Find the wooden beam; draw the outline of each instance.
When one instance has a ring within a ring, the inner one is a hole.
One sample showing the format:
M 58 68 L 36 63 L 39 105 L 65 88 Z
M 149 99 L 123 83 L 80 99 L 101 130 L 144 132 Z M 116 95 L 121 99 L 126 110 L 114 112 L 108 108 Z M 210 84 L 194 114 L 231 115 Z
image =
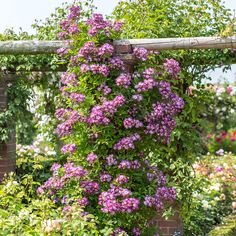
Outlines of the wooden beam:
M 47 54 L 55 54 L 57 49 L 62 47 L 66 47 L 66 43 L 62 41 L 43 41 L 33 40 L 29 40 L 27 41 L 1 41 L 0 44 L 0 54 L 3 55 L 20 55 L 20 54 L 24 55 Z
M 169 50 L 190 49 L 213 49 L 236 48 L 236 36 L 224 38 L 218 37 L 205 37 L 183 38 L 170 38 L 148 39 L 132 39 L 120 40 L 114 41 L 114 45 L 132 45 L 132 47 L 141 47 L 145 48 L 149 50 Z
M 130 45 L 133 47 L 143 47 L 149 50 L 168 50 L 191 49 L 213 49 L 236 48 L 236 36 L 224 38 L 218 37 L 206 37 L 184 38 L 170 38 L 148 39 L 130 39 L 118 40 L 114 41 L 114 46 Z M 54 54 L 58 48 L 64 47 L 68 47 L 64 41 L 46 41 L 31 40 L 27 41 L 0 41 L 0 55 L 16 55 L 23 54 L 21 55 L 33 54 Z

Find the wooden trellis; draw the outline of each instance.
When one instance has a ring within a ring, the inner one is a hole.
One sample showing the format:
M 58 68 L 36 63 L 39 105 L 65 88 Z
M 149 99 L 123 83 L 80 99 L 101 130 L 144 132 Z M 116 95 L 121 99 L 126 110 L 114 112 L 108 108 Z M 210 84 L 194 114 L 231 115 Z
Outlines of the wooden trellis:
M 177 50 L 182 49 L 186 50 L 197 49 L 220 49 L 229 48 L 236 49 L 236 36 L 224 38 L 218 37 L 206 37 L 184 38 L 173 38 L 151 39 L 132 39 L 118 40 L 113 42 L 116 50 L 116 54 L 122 57 L 122 58 L 126 64 L 126 71 L 131 72 L 135 61 L 132 55 L 132 49 L 135 47 L 142 47 L 151 50 Z M 33 40 L 29 41 L 4 41 L 0 42 L 0 55 L 25 55 L 48 54 L 54 54 L 58 48 L 68 48 L 66 42 L 62 41 L 42 41 Z M 14 133 L 8 143 L 0 144 L 0 179 L 2 178 L 3 174 L 15 170 L 15 151 L 16 143 Z M 173 235 L 176 230 L 182 231 L 182 225 L 181 220 L 178 215 L 174 215 L 170 220 L 166 221 L 161 218 L 156 219 L 156 223 L 162 230 L 165 236 Z M 0 109 L 3 110 L 7 108 L 7 95 L 5 92 L 8 83 L 16 78 L 15 74 L 12 76 L 0 74 Z
M 236 36 L 224 38 L 218 37 L 201 37 L 179 38 L 170 38 L 148 39 L 131 39 L 117 40 L 112 43 L 117 47 L 129 46 L 134 47 L 142 47 L 151 50 L 163 50 L 196 49 L 213 49 L 236 48 Z M 27 54 L 50 54 L 55 53 L 58 48 L 64 47 L 68 47 L 66 43 L 62 41 L 45 41 L 32 40 L 28 41 L 4 41 L 0 42 L 0 54 L 8 55 Z
M 116 49 L 116 54 L 121 56 L 127 65 L 127 70 L 132 70 L 132 65 L 135 61 L 132 55 L 132 49 L 135 47 L 141 47 L 145 48 L 149 50 L 177 50 L 182 49 L 186 50 L 199 49 L 220 49 L 229 48 L 236 49 L 236 36 L 232 37 L 223 38 L 219 37 L 203 37 L 181 38 L 170 38 L 148 39 L 129 39 L 117 40 L 113 42 Z M 55 54 L 58 48 L 67 48 L 68 46 L 65 41 L 44 41 L 31 40 L 27 41 L 0 41 L 0 55 L 25 55 L 48 54 Z M 15 160 L 12 160 L 13 153 L 15 152 L 15 139 L 16 138 L 12 137 L 10 142 L 5 144 L 0 145 L 0 156 L 2 156 L 2 159 L 0 159 L 0 180 L 4 173 L 15 169 Z M 1 74 L 0 77 L 0 109 L 3 110 L 7 108 L 7 96 L 5 92 L 6 86 L 9 81 L 14 79 L 17 77 L 14 75 L 5 75 Z

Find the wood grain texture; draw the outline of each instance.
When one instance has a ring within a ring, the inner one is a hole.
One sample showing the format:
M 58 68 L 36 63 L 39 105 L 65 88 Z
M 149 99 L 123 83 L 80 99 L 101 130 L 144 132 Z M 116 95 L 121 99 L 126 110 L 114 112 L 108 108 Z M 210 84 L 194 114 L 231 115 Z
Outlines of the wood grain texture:
M 218 37 L 204 37 L 182 38 L 170 38 L 148 39 L 131 39 L 117 40 L 113 42 L 114 46 L 130 45 L 132 48 L 137 47 L 143 47 L 149 50 L 168 50 L 191 49 L 213 49 L 236 48 L 236 36 L 224 38 Z M 28 41 L 0 41 L 0 54 L 5 55 L 15 55 L 20 54 L 24 55 L 31 54 L 55 54 L 57 49 L 62 47 L 67 48 L 67 44 L 63 41 L 44 41 L 30 40 Z

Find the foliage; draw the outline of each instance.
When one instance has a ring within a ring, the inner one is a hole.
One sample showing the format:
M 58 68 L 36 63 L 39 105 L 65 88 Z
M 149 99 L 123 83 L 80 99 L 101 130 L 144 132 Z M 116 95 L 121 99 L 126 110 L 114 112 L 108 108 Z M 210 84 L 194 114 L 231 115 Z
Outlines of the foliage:
M 154 154 L 152 158 L 165 172 L 170 173 L 170 166 L 172 171 L 171 177 L 171 181 L 178 183 L 178 191 L 179 200 L 183 203 L 182 210 L 182 216 L 187 225 L 192 201 L 192 192 L 199 187 L 198 184 L 191 175 L 191 165 L 196 161 L 196 156 L 205 153 L 202 136 L 207 133 L 206 127 L 210 124 L 205 120 L 204 114 L 207 114 L 209 105 L 212 101 L 212 95 L 205 88 L 209 86 L 205 84 L 207 79 L 206 72 L 212 69 L 225 65 L 224 70 L 230 68 L 229 64 L 235 60 L 235 54 L 233 50 L 228 50 L 209 49 L 205 50 L 191 50 L 165 51 L 161 53 L 161 57 L 174 58 L 179 61 L 182 69 L 183 85 L 178 87 L 178 93 L 185 101 L 185 108 L 177 119 L 177 125 L 172 137 L 174 141 L 169 148 L 160 148 L 158 152 Z M 234 20 L 230 11 L 225 8 L 221 0 L 214 1 L 210 0 L 204 1 L 179 0 L 175 1 L 167 0 L 133 0 L 129 1 L 121 1 L 113 13 L 113 17 L 124 22 L 124 28 L 120 38 L 159 38 L 213 36 L 219 35 L 229 26 L 234 24 Z M 191 89 L 193 85 L 196 89 Z M 234 31 L 233 25 L 231 31 Z
M 16 128 L 17 138 L 17 142 L 23 144 L 30 144 L 34 138 L 36 134 L 42 132 L 37 125 L 42 119 L 41 115 L 47 115 L 50 117 L 50 121 L 45 131 L 53 134 L 53 130 L 55 126 L 55 120 L 53 117 L 58 101 L 58 86 L 59 76 L 57 72 L 65 69 L 66 61 L 62 61 L 58 56 L 53 54 L 51 55 L 0 55 L 0 71 L 5 74 L 18 72 L 17 75 L 21 79 L 16 79 L 12 82 L 11 93 L 17 93 L 17 98 L 10 96 L 7 111 L 1 111 L 0 116 L 0 133 L 1 131 L 0 141 L 5 141 L 9 138 L 9 134 L 14 128 L 15 122 L 12 121 L 11 117 L 17 117 Z M 7 29 L 4 34 L 0 34 L 0 41 L 13 40 L 30 40 L 34 39 L 41 40 L 54 40 L 59 39 L 57 34 L 60 30 L 59 23 L 63 18 L 71 4 L 65 3 L 61 7 L 57 8 L 51 16 L 44 21 L 36 21 L 32 26 L 36 31 L 36 35 L 30 35 L 20 29 L 19 33 L 15 33 L 12 29 Z M 94 1 L 90 0 L 85 2 L 78 2 L 78 4 L 84 7 L 82 19 L 86 19 L 94 9 L 93 2 Z M 36 111 L 32 112 L 29 107 L 31 104 L 27 105 L 32 98 L 38 102 Z M 51 140 L 55 142 L 56 140 L 55 136 L 51 134 Z M 34 117 L 33 113 L 37 111 L 38 117 Z M 32 73 L 29 71 L 35 71 Z
M 194 191 L 193 196 L 193 202 L 191 210 L 189 223 L 185 225 L 185 235 L 206 235 L 210 230 L 221 222 L 225 216 L 229 215 L 235 207 L 236 194 L 235 189 L 235 183 L 236 169 L 235 162 L 236 158 L 234 155 L 225 153 L 223 156 L 208 155 L 202 158 L 194 165 L 194 169 L 196 176 L 196 181 L 197 179 L 201 184 L 197 191 Z
M 90 214 L 86 214 L 78 205 L 73 205 L 68 213 L 64 213 L 61 209 L 56 207 L 54 203 L 49 198 L 37 198 L 35 195 L 35 188 L 40 184 L 32 180 L 32 176 L 28 174 L 19 179 L 12 175 L 5 179 L 3 183 L 0 184 L 0 225 L 1 229 L 0 236 L 10 235 L 14 236 L 23 235 L 65 235 L 69 236 L 71 235 L 86 236 L 95 235 L 93 236 L 104 235 L 108 235 L 112 228 L 108 226 L 100 231 L 97 229 L 96 225 L 97 221 L 95 217 Z M 111 221 L 110 225 L 112 225 Z
M 10 132 L 14 132 L 16 123 L 18 126 L 18 135 L 19 139 L 20 139 L 24 138 L 27 143 L 29 137 L 25 136 L 24 131 L 27 131 L 27 133 L 32 135 L 34 131 L 33 127 L 32 129 L 32 124 L 33 114 L 30 113 L 27 108 L 28 106 L 27 102 L 32 93 L 31 94 L 30 88 L 28 84 L 26 84 L 24 79 L 20 77 L 18 80 L 13 82 L 9 81 L 7 84 L 6 89 L 6 93 L 8 93 L 8 99 L 13 101 L 9 103 L 7 107 L 4 111 L 0 113 L 0 142 L 4 142 L 8 139 L 8 135 Z M 28 124 L 24 123 L 20 123 L 20 121 L 25 119 L 29 120 L 28 121 Z
M 60 156 L 58 156 L 53 146 L 46 142 L 45 141 L 44 137 L 37 137 L 37 138 L 32 144 L 28 146 L 24 146 L 19 144 L 18 143 L 16 151 L 17 153 L 17 169 L 16 171 L 17 177 L 22 177 L 27 173 L 31 173 L 31 176 L 32 174 L 34 180 L 36 180 L 41 183 L 47 179 L 50 175 L 50 168 L 52 164 L 55 160 L 59 161 L 60 160 Z
M 215 85 L 208 88 L 207 89 L 211 95 L 211 101 L 205 104 L 209 107 L 208 108 L 206 114 L 202 114 L 205 119 L 212 123 L 210 126 L 211 132 L 216 132 L 220 130 L 227 130 L 231 128 L 234 128 L 235 121 L 232 119 L 235 115 L 236 97 L 235 98 L 236 92 L 236 87 L 232 85 L 226 84 L 215 84 Z
M 236 154 L 236 131 L 234 130 L 228 130 L 228 132 L 224 131 L 221 132 L 217 135 L 218 134 L 214 135 L 209 134 L 208 137 L 209 138 L 208 145 L 209 151 L 212 153 L 216 153 L 221 151 L 219 150 L 222 150 Z
M 236 233 L 236 215 L 234 214 L 231 215 L 225 218 L 223 223 L 219 226 L 212 230 L 208 235 L 211 236 L 216 236 L 220 235 L 225 236 L 234 236 Z
M 61 148 L 62 153 L 67 154 L 68 162 L 63 165 L 56 163 L 51 168 L 52 176 L 37 190 L 38 194 L 45 194 L 49 196 L 60 205 L 64 205 L 64 209 L 68 209 L 72 203 L 76 202 L 84 207 L 88 211 L 97 216 L 100 222 L 99 228 L 104 228 L 106 222 L 115 221 L 114 226 L 116 228 L 112 235 L 117 235 L 122 232 L 127 232 L 134 235 L 154 235 L 156 227 L 148 227 L 148 222 L 159 212 L 164 211 L 166 206 L 169 214 L 176 195 L 175 189 L 167 186 L 164 174 L 149 162 L 149 155 L 160 148 L 168 148 L 172 140 L 171 134 L 176 125 L 175 118 L 181 111 L 184 105 L 184 100 L 177 95 L 178 88 L 182 82 L 179 63 L 173 59 L 164 59 L 156 52 L 149 53 L 145 48 L 136 48 L 132 51 L 138 62 L 133 73 L 126 72 L 122 59 L 114 55 L 114 48 L 110 42 L 119 36 L 119 32 L 122 26 L 120 22 L 110 22 L 104 19 L 102 15 L 96 14 L 85 23 L 80 21 L 80 6 L 72 6 L 68 18 L 61 22 L 62 31 L 60 34 L 66 39 L 72 39 L 71 49 L 59 48 L 58 53 L 63 57 L 70 58 L 69 70 L 61 75 L 61 81 L 63 85 L 60 89 L 67 106 L 56 110 L 56 116 L 63 122 L 57 126 L 56 133 L 67 143 Z

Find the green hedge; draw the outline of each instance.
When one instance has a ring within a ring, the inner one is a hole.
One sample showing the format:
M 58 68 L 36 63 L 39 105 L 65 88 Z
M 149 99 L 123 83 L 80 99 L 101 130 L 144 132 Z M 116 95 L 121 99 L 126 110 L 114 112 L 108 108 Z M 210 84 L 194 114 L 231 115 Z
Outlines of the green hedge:
M 231 214 L 233 215 L 228 216 L 220 226 L 218 226 L 209 233 L 208 236 L 235 236 L 236 234 L 236 214 Z

